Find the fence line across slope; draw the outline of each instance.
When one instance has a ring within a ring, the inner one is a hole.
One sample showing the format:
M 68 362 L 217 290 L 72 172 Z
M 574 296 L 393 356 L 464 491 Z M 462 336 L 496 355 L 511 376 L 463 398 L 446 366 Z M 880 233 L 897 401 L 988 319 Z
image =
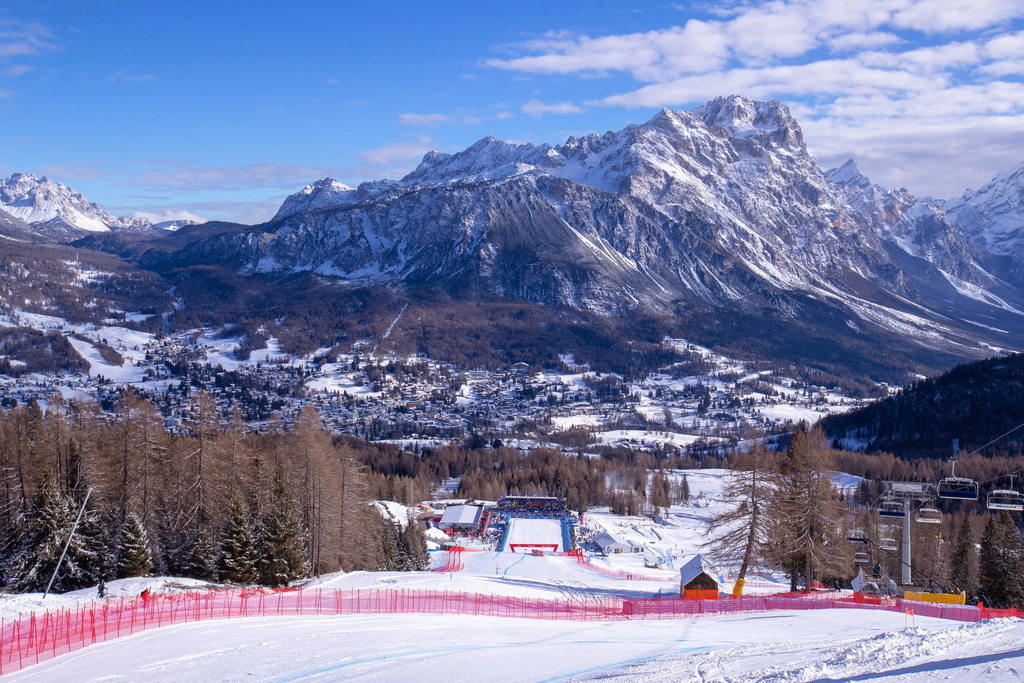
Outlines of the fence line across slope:
M 456 614 L 560 620 L 660 619 L 785 610 L 822 609 L 876 609 L 968 622 L 997 617 L 1022 617 L 1021 610 L 1003 610 L 887 599 L 871 605 L 839 592 L 802 595 L 751 596 L 718 600 L 591 598 L 542 598 L 409 589 L 288 589 L 270 590 L 236 589 L 229 590 L 118 598 L 9 619 L 0 619 L 0 675 L 103 641 L 164 626 L 202 620 L 280 615 L 285 616 L 406 613 Z

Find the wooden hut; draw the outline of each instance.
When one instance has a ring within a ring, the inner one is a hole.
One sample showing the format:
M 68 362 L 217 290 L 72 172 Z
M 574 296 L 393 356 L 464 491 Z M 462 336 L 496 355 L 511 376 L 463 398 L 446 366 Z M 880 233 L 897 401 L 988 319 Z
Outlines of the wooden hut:
M 702 555 L 698 554 L 689 560 L 680 570 L 680 596 L 685 599 L 694 599 L 698 600 L 715 599 L 720 598 L 720 583 L 714 578 L 713 571 L 705 561 Z

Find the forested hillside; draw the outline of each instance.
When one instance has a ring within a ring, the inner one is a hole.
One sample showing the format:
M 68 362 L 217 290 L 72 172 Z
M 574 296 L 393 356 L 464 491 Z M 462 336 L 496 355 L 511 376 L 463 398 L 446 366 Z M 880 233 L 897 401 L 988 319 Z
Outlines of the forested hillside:
M 1012 354 L 961 365 L 940 376 L 923 380 L 907 387 L 895 395 L 847 414 L 829 416 L 821 423 L 831 438 L 854 440 L 868 451 L 887 451 L 904 458 L 949 458 L 953 440 L 958 438 L 961 450 L 971 452 L 1024 424 L 1024 354 Z M 1010 433 L 985 449 L 984 455 L 992 457 L 1020 455 L 1024 450 L 1024 429 Z

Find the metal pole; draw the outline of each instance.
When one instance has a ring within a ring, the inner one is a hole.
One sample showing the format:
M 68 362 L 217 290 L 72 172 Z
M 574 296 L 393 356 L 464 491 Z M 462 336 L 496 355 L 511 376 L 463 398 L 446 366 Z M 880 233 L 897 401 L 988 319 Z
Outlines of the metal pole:
M 65 556 L 70 544 L 72 538 L 83 515 L 92 490 L 91 486 L 87 491 L 85 498 L 65 543 L 60 557 L 55 567 L 54 571 L 44 592 L 43 599 L 47 596 L 57 575 L 60 566 Z
M 908 495 L 904 500 L 903 542 L 902 547 L 902 584 L 906 586 L 911 584 L 911 512 L 912 504 L 911 499 Z

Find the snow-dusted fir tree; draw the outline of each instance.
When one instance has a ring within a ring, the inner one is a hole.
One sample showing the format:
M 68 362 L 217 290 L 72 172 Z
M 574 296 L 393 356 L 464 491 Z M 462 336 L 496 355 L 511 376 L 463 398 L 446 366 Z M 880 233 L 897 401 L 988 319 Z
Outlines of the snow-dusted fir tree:
M 286 586 L 292 581 L 307 575 L 309 570 L 306 552 L 306 537 L 297 505 L 288 488 L 287 475 L 280 464 L 275 471 L 270 498 L 267 504 L 260 526 L 261 531 L 258 541 L 258 565 L 261 584 L 272 586 Z
M 701 546 L 717 564 L 739 563 L 738 582 L 744 580 L 751 563 L 769 559 L 775 551 L 772 521 L 777 512 L 775 502 L 778 496 L 779 480 L 775 460 L 766 453 L 763 443 L 757 441 L 748 453 L 737 454 L 734 459 L 734 469 L 725 478 L 721 499 L 728 506 L 707 521 L 708 540 Z
M 222 579 L 235 584 L 248 585 L 253 583 L 257 580 L 255 544 L 247 507 L 239 494 L 232 499 L 229 509 L 228 516 L 222 533 L 220 547 L 219 572 Z
M 218 551 L 213 532 L 207 524 L 201 524 L 194 529 L 189 540 L 186 564 L 186 572 L 189 577 L 212 581 L 217 580 L 218 558 Z
M 404 554 L 404 562 L 401 568 L 406 571 L 423 571 L 428 568 L 429 562 L 425 538 L 422 531 L 419 527 L 414 515 L 409 520 L 402 534 L 402 542 Z
M 979 596 L 986 606 L 997 608 L 1006 608 L 1024 605 L 1024 581 L 1021 576 L 1024 565 L 1024 550 L 1019 532 L 1008 512 L 1002 511 L 997 518 L 989 518 L 982 536 L 980 554 L 980 579 L 978 588 Z
M 6 572 L 8 590 L 19 592 L 43 591 L 58 567 L 52 590 L 59 593 L 98 584 L 103 578 L 107 559 L 95 541 L 82 532 L 82 525 L 72 533 L 77 511 L 73 500 L 62 492 L 48 470 L 44 470 L 40 476 L 28 510 L 21 517 L 19 540 Z M 69 547 L 63 560 L 59 560 L 65 544 Z M 94 518 L 82 522 L 97 524 Z
M 970 521 L 970 515 L 965 514 L 962 519 L 961 524 L 949 547 L 950 583 L 953 589 L 966 593 L 969 599 L 973 599 L 977 589 L 977 573 L 978 559 L 975 536 Z
M 118 555 L 117 574 L 118 578 L 140 577 L 149 574 L 153 566 L 153 558 L 149 538 L 141 519 L 135 512 L 129 512 L 121 529 L 121 534 L 118 547 Z
M 377 526 L 378 545 L 379 549 L 377 567 L 381 571 L 395 571 L 401 568 L 400 564 L 403 559 L 400 555 L 401 549 L 401 539 L 393 523 L 382 519 L 374 521 Z

